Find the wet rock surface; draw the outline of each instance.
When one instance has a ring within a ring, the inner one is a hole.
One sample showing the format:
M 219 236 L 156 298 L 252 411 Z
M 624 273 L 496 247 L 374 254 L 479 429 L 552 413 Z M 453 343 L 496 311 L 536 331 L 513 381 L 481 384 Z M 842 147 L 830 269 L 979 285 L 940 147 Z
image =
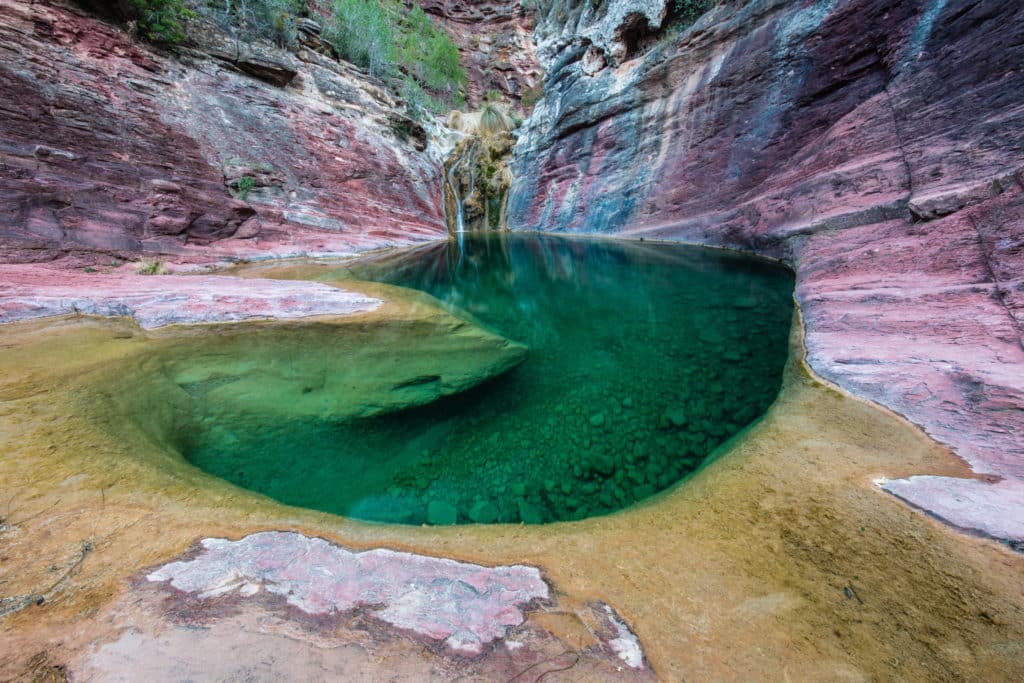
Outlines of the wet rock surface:
M 720 4 L 690 27 L 650 26 L 632 54 L 615 57 L 613 18 L 645 4 L 622 0 L 592 10 L 570 2 L 553 2 L 538 20 L 538 54 L 547 72 L 544 100 L 520 136 L 508 214 L 512 227 L 577 231 L 618 232 L 732 246 L 784 257 L 795 264 L 811 366 L 824 377 L 901 413 L 964 457 L 979 474 L 998 479 L 1024 479 L 1024 354 L 1021 336 L 1024 223 L 1020 149 L 1024 135 L 1024 104 L 1017 95 L 1024 85 L 1022 45 L 1012 36 L 1024 18 L 1018 5 L 983 1 L 793 3 L 766 0 Z M 955 501 L 954 488 L 903 482 L 898 495 L 942 517 Z M 976 514 L 956 514 L 956 525 L 999 536 L 1008 529 L 983 505 Z M 1001 510 L 1019 523 L 1024 510 L 1015 504 Z M 979 485 L 966 481 L 964 489 L 980 495 Z
M 891 415 L 811 381 L 794 362 L 782 394 L 768 415 L 726 454 L 653 504 L 572 524 L 429 527 L 375 525 L 278 504 L 197 471 L 140 425 L 139 414 L 155 422 L 172 406 L 168 400 L 138 401 L 139 381 L 124 369 L 163 343 L 125 320 L 89 320 L 40 321 L 0 326 L 0 489 L 13 492 L 0 512 L 3 593 L 19 607 L 0 619 L 0 679 L 61 668 L 77 678 L 146 678 L 155 681 L 210 677 L 251 679 L 279 676 L 377 681 L 384 671 L 398 680 L 450 679 L 467 675 L 491 679 L 635 680 L 629 637 L 621 633 L 601 604 L 640 641 L 645 661 L 661 680 L 744 680 L 784 672 L 802 680 L 827 680 L 838 671 L 850 678 L 933 679 L 950 674 L 994 680 L 1020 678 L 1022 627 L 1019 576 L 1024 556 L 986 540 L 967 537 L 915 512 L 871 484 L 884 471 L 903 477 L 922 471 L 959 478 L 967 471 L 942 448 Z M 357 552 L 382 548 L 487 567 L 522 565 L 540 568 L 556 603 L 525 610 L 526 621 L 477 659 L 445 653 L 443 647 L 394 630 L 362 611 L 312 618 L 266 590 L 247 598 L 237 591 L 204 600 L 143 577 L 170 562 L 194 560 L 199 538 L 239 539 L 268 530 L 295 531 Z M 133 406 L 131 421 L 105 406 L 114 399 Z M 221 388 L 216 382 L 187 387 L 196 395 Z M 800 359 L 799 337 L 794 337 L 794 358 Z

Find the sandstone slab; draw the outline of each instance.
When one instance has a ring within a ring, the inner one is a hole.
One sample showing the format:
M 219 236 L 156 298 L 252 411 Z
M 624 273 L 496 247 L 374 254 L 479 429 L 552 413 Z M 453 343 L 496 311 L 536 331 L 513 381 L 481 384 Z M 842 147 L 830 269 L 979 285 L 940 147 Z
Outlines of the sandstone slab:
M 346 316 L 375 309 L 381 302 L 365 295 L 317 283 L 246 279 L 225 276 L 115 275 L 76 273 L 26 266 L 0 266 L 0 323 L 73 314 L 124 317 L 133 318 L 142 328 L 151 329 L 172 325 L 234 322 L 250 320 L 284 320 L 321 316 Z
M 354 553 L 321 539 L 285 532 L 256 533 L 237 541 L 206 539 L 197 558 L 167 564 L 146 576 L 151 581 L 168 581 L 171 587 L 206 599 L 234 591 L 248 597 L 264 592 L 284 597 L 287 603 L 310 615 L 342 613 L 364 608 L 389 625 L 431 641 L 442 642 L 454 652 L 475 655 L 524 620 L 523 610 L 532 602 L 549 598 L 549 589 L 536 568 L 517 566 L 489 568 L 445 559 L 433 558 L 382 549 Z
M 963 529 L 978 531 L 994 538 L 1009 539 L 1024 539 L 1024 482 L 1017 478 L 1010 478 L 994 483 L 976 480 L 921 475 L 882 483 L 884 489 L 946 522 Z

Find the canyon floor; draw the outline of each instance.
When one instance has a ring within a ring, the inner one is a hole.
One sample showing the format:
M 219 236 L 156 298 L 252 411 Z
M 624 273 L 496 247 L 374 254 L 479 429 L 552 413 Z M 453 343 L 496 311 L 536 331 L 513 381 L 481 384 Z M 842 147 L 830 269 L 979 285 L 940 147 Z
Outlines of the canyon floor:
M 479 190 L 471 163 L 468 184 L 452 181 L 450 154 L 464 137 L 440 116 L 419 117 L 391 85 L 326 49 L 313 13 L 292 47 L 242 40 L 198 16 L 178 49 L 148 45 L 129 23 L 110 23 L 72 0 L 0 0 L 0 565 L 0 680 L 670 680 L 1024 680 L 1024 99 L 1024 4 L 991 0 L 722 0 L 687 24 L 668 0 L 418 2 L 457 41 L 471 110 L 494 96 L 525 117 L 504 152 L 500 208 L 511 230 L 574 233 L 720 247 L 780 260 L 794 270 L 797 314 L 782 393 L 764 417 L 725 444 L 694 475 L 639 505 L 612 515 L 546 525 L 388 526 L 286 506 L 192 468 L 169 438 L 184 394 L 218 389 L 217 363 L 228 362 L 248 378 L 235 397 L 241 412 L 307 415 L 323 408 L 308 383 L 318 357 L 295 348 L 289 372 L 280 373 L 261 344 L 315 326 L 319 352 L 336 344 L 356 359 L 361 384 L 332 410 L 353 417 L 424 404 L 474 386 L 523 361 L 529 350 L 404 289 L 353 282 L 284 281 L 288 258 L 329 258 L 447 238 L 451 209 Z
M 167 333 L 144 330 L 130 320 L 67 316 L 5 325 L 2 329 L 2 525 L 4 620 L 0 626 L 1 678 L 19 680 L 139 680 L 179 680 L 202 676 L 226 680 L 428 680 L 888 680 L 1012 680 L 1024 677 L 1024 556 L 999 542 L 964 534 L 913 509 L 880 487 L 878 482 L 918 474 L 971 477 L 969 467 L 905 420 L 814 378 L 805 363 L 801 323 L 795 321 L 783 393 L 763 419 L 721 448 L 708 466 L 670 490 L 624 512 L 577 522 L 534 526 L 401 527 L 364 523 L 282 505 L 204 474 L 144 436 L 127 433 L 116 414 L 100 419 L 81 402 L 105 400 L 96 379 L 116 377 L 142 349 L 162 343 Z M 340 556 L 375 567 L 381 581 L 349 594 L 311 592 L 318 573 L 338 571 Z M 347 287 L 353 300 L 385 302 L 335 321 L 399 320 L 415 307 L 394 291 Z M 266 559 L 277 547 L 288 558 L 281 567 Z M 445 584 L 438 604 L 428 587 Z M 430 557 L 460 561 L 437 566 Z M 360 552 L 392 548 L 393 555 Z

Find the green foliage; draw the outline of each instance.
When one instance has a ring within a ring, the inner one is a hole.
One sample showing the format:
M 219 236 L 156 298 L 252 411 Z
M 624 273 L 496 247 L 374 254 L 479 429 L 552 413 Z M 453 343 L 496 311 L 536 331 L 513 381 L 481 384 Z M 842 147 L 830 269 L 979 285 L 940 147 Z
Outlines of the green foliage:
M 400 93 L 406 104 L 407 112 L 409 116 L 417 120 L 421 118 L 424 110 L 431 110 L 435 109 L 434 103 L 428 93 L 410 76 L 405 76 L 402 81 L 402 85 Z
M 297 34 L 295 26 L 295 20 L 306 12 L 305 2 L 301 0 L 249 0 L 252 16 L 249 20 L 253 30 L 283 47 L 294 45 Z
M 532 109 L 543 96 L 544 90 L 543 81 L 541 80 L 536 83 L 535 85 L 524 90 L 521 96 L 521 104 L 527 109 Z
M 137 264 L 136 271 L 138 274 L 145 275 L 153 275 L 162 274 L 166 271 L 163 262 L 158 260 L 154 260 L 152 261 L 141 261 Z
M 440 29 L 434 28 L 429 43 L 428 59 L 425 65 L 425 81 L 427 86 L 437 90 L 443 90 L 450 91 L 466 82 L 466 75 L 461 66 L 461 58 L 457 47 L 447 34 Z
M 499 102 L 502 98 L 502 94 L 500 90 L 495 89 L 491 89 L 486 92 L 484 99 L 489 102 Z
M 185 37 L 184 23 L 195 14 L 186 6 L 183 0 L 127 0 L 128 14 L 130 20 L 134 21 L 140 35 L 149 41 L 160 44 L 173 45 L 180 43 Z
M 242 201 L 246 201 L 250 192 L 255 188 L 255 178 L 251 176 L 247 175 L 240 178 L 237 183 L 236 190 L 236 197 Z
M 465 81 L 465 74 L 461 67 L 458 49 L 445 32 L 433 24 L 421 7 L 415 5 L 399 22 L 400 58 L 402 67 L 420 83 L 433 90 L 450 94 Z
M 341 57 L 370 71 L 371 75 L 387 78 L 403 75 L 402 92 L 411 109 L 417 111 L 427 108 L 439 111 L 440 105 L 431 93 L 449 102 L 455 98 L 466 80 L 458 49 L 447 34 L 433 23 L 420 6 L 414 5 L 409 9 L 396 0 L 335 0 L 333 16 L 323 36 L 333 46 Z
M 673 7 L 673 12 L 676 17 L 677 22 L 682 25 L 689 25 L 693 23 L 701 16 L 709 10 L 715 4 L 715 0 L 674 0 Z
M 493 103 L 486 103 L 481 110 L 478 130 L 481 135 L 491 135 L 513 130 L 516 126 L 510 118 L 503 110 Z
M 386 77 L 393 73 L 398 56 L 392 13 L 376 0 L 335 0 L 332 19 L 322 36 L 332 44 L 342 58 L 370 71 L 371 75 Z
M 295 23 L 297 18 L 307 14 L 307 8 L 304 0 L 206 0 L 200 7 L 200 11 L 211 18 L 223 28 L 249 38 L 264 38 L 272 41 L 283 48 L 294 45 L 297 34 Z

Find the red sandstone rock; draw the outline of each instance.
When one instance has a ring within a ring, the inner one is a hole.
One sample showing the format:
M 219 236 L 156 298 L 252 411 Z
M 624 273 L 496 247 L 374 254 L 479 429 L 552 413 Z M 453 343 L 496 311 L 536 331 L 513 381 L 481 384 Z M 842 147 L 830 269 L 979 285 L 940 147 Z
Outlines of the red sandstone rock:
M 376 309 L 380 301 L 364 295 L 317 283 L 254 279 L 219 276 L 187 276 L 85 273 L 22 265 L 0 265 L 0 323 L 37 318 L 73 314 L 132 317 L 142 328 L 151 329 L 169 325 L 224 322 L 260 319 L 290 319 L 314 316 L 341 316 Z
M 169 581 L 172 588 L 206 599 L 237 591 L 245 597 L 265 592 L 283 597 L 289 604 L 310 615 L 328 615 L 361 609 L 393 627 L 431 641 L 440 641 L 455 654 L 478 655 L 493 641 L 504 637 L 508 629 L 524 622 L 523 610 L 532 602 L 549 598 L 549 589 L 536 568 L 521 566 L 488 567 L 377 548 L 355 553 L 318 538 L 310 538 L 297 533 L 271 531 L 253 534 L 235 542 L 224 539 L 204 539 L 201 553 L 194 559 L 170 563 L 147 575 L 154 582 Z
M 518 630 L 515 641 L 507 637 L 526 620 L 526 612 L 554 599 L 538 568 L 520 565 L 488 567 L 383 548 L 354 552 L 324 540 L 292 532 L 270 531 L 251 534 L 236 541 L 218 538 L 203 539 L 196 555 L 161 566 L 145 577 L 183 595 L 185 603 L 232 599 L 272 603 L 275 595 L 308 619 L 338 618 L 358 612 L 394 631 L 431 644 L 442 645 L 448 655 L 478 657 L 502 644 L 507 652 L 530 656 L 538 647 L 538 636 L 548 636 L 533 626 Z M 628 671 L 630 680 L 647 680 L 651 675 L 639 639 L 608 604 L 596 603 L 578 609 L 579 618 L 593 625 L 592 635 L 602 648 L 574 654 L 585 670 L 606 659 L 616 664 L 615 671 Z
M 156 582 L 170 581 L 171 587 L 209 599 L 235 590 L 248 597 L 263 591 L 283 596 L 289 603 L 309 614 L 327 614 L 365 608 L 394 628 L 443 643 L 457 653 L 479 654 L 489 642 L 505 636 L 507 629 L 523 623 L 522 608 L 532 601 L 548 598 L 548 588 L 537 569 L 523 566 L 487 567 L 383 549 L 353 553 L 320 539 L 310 539 L 297 533 L 265 530 L 234 543 L 225 539 L 205 539 L 202 552 L 196 559 L 170 563 L 147 575 L 148 580 Z
M 114 27 L 55 3 L 0 1 L 0 261 L 44 261 L 69 252 L 118 254 L 157 253 L 183 260 L 210 260 L 218 255 L 343 251 L 445 235 L 440 206 L 440 162 L 397 137 L 389 122 L 395 106 L 385 92 L 348 66 L 305 52 L 306 63 L 268 45 L 227 60 L 215 39 L 200 35 L 196 45 L 180 50 L 180 58 L 150 50 Z M 223 170 L 237 163 L 265 170 L 276 182 L 255 189 L 244 203 L 231 197 Z M 276 88 L 259 78 L 289 84 Z M 274 76 L 295 69 L 293 78 Z M 247 244 L 223 244 L 232 237 Z
M 1010 478 L 994 483 L 970 479 L 929 476 L 914 476 L 907 479 L 883 482 L 884 488 L 899 497 L 948 523 L 966 530 L 980 531 L 995 538 L 1012 539 L 1024 539 L 1024 481 L 1017 478 Z
M 981 474 L 1003 480 L 987 505 L 984 483 L 938 484 L 927 477 L 888 483 L 887 489 L 959 526 L 1000 537 L 1023 538 L 1024 508 L 1014 491 L 1024 479 L 1024 353 L 1020 331 L 1024 307 L 1024 98 L 1024 46 L 1018 37 L 1024 6 L 995 0 L 855 1 L 842 3 L 721 3 L 675 40 L 647 22 L 624 59 L 610 54 L 614 36 L 629 28 L 608 19 L 653 9 L 643 0 L 612 0 L 593 10 L 556 0 L 538 23 L 538 53 L 548 73 L 545 100 L 531 118 L 517 148 L 517 178 L 510 197 L 510 224 L 522 228 L 615 232 L 734 246 L 785 258 L 796 267 L 810 363 L 819 374 L 899 412 L 951 447 Z M 603 49 L 618 67 L 594 70 L 594 49 Z M 974 507 L 956 502 L 969 491 Z
M 469 2 L 462 0 L 418 0 L 416 4 L 440 21 L 459 48 L 463 65 L 467 73 L 468 103 L 473 106 L 478 106 L 489 91 L 496 90 L 513 102 L 520 102 L 526 92 L 540 82 L 542 73 L 533 51 L 531 39 L 532 20 L 525 10 L 521 0 L 489 0 Z

